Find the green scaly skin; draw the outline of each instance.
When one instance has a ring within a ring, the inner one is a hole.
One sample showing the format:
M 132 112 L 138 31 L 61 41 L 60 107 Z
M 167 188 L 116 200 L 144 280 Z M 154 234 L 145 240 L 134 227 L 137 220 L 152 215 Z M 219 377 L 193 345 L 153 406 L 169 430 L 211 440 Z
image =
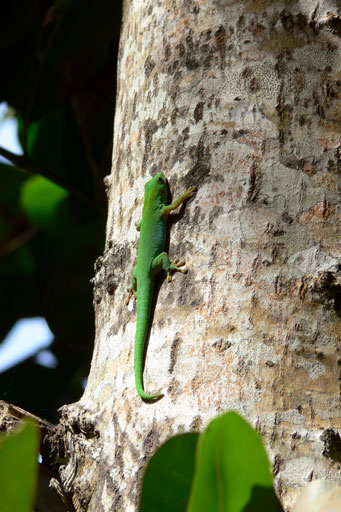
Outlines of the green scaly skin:
M 135 225 L 140 234 L 138 249 L 137 264 L 133 271 L 131 285 L 128 289 L 128 297 L 126 303 L 128 304 L 131 296 L 134 295 L 137 300 L 137 317 L 134 356 L 135 376 L 136 389 L 140 397 L 147 400 L 157 399 L 163 396 L 162 394 L 149 395 L 143 390 L 143 372 L 144 352 L 149 323 L 155 278 L 156 274 L 163 268 L 167 274 L 167 281 L 171 282 L 171 271 L 179 271 L 185 273 L 188 269 L 182 268 L 185 262 L 176 260 L 171 264 L 167 255 L 164 251 L 166 239 L 166 226 L 169 213 L 179 207 L 184 201 L 192 196 L 197 187 L 192 187 L 172 203 L 167 205 L 168 186 L 166 178 L 163 173 L 159 173 L 145 184 L 145 190 L 142 220 Z

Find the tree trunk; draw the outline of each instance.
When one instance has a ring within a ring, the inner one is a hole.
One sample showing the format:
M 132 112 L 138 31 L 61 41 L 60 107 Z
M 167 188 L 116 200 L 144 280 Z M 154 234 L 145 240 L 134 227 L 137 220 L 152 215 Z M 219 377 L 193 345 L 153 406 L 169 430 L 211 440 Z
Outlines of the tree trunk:
M 341 481 L 333 445 L 341 425 L 340 402 L 341 281 L 340 266 L 341 205 L 340 140 L 340 19 L 335 0 L 302 2 L 261 1 L 125 0 L 119 59 L 119 80 L 114 135 L 113 170 L 107 181 L 109 204 L 106 250 L 96 267 L 95 296 L 97 334 L 92 365 L 85 393 L 79 403 L 64 407 L 61 422 L 71 459 L 61 472 L 65 492 L 71 494 L 76 511 L 134 511 L 144 466 L 163 440 L 182 432 L 202 430 L 210 419 L 227 410 L 236 409 L 261 433 L 271 458 L 279 497 L 289 511 L 299 488 L 316 477 Z M 162 169 L 168 177 L 173 198 L 195 184 L 199 189 L 170 227 L 169 256 L 186 259 L 188 275 L 176 274 L 171 284 L 162 281 L 155 306 L 144 371 L 145 390 L 152 393 L 163 391 L 166 396 L 155 403 L 144 403 L 135 391 L 133 362 L 136 308 L 125 306 L 126 291 L 136 261 L 138 234 L 133 223 L 141 219 L 144 183 Z

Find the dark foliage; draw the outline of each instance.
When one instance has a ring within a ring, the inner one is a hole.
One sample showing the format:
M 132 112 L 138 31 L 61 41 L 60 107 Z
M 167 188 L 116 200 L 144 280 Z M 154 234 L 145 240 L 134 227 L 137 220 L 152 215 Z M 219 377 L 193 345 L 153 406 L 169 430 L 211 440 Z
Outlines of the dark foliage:
M 94 319 L 90 281 L 95 260 L 103 250 L 106 214 L 103 177 L 110 172 L 116 75 L 116 61 L 121 15 L 121 2 L 86 0 L 21 0 L 3 5 L 0 39 L 0 60 L 1 66 L 0 99 L 13 108 L 19 121 L 19 134 L 24 154 L 18 157 L 0 148 L 0 154 L 7 156 L 14 166 L 0 164 L 0 338 L 1 341 L 19 318 L 44 316 L 55 336 L 51 349 L 58 360 L 57 369 L 47 369 L 37 364 L 33 358 L 0 375 L 0 398 L 56 422 L 58 406 L 79 399 L 82 390 L 81 383 L 88 373 L 94 337 Z

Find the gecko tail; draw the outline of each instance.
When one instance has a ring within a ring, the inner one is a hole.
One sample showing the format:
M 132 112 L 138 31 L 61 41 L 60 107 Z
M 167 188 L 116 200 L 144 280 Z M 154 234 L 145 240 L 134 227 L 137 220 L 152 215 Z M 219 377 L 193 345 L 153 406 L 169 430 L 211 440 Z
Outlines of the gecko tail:
M 142 381 L 137 376 L 136 378 L 136 389 L 138 393 L 138 394 L 142 399 L 149 400 L 155 400 L 160 398 L 164 396 L 163 394 L 159 394 L 151 395 L 146 393 L 143 389 Z
M 143 373 L 144 365 L 145 345 L 148 333 L 148 329 L 154 284 L 153 279 L 147 280 L 147 279 L 140 284 L 139 295 L 137 301 L 137 320 L 135 341 L 134 354 L 135 382 L 137 392 L 140 397 L 145 400 L 155 400 L 165 396 L 162 394 L 149 394 L 144 391 L 143 386 Z
M 149 400 L 155 400 L 163 397 L 165 395 L 163 394 L 150 395 L 142 391 L 137 393 L 139 394 L 139 395 L 142 399 Z
M 143 355 L 141 352 L 141 344 L 137 342 L 135 345 L 135 359 L 134 363 L 135 371 L 135 381 L 136 389 L 138 394 L 142 399 L 149 400 L 155 400 L 160 398 L 164 396 L 163 394 L 149 394 L 144 391 L 143 386 Z

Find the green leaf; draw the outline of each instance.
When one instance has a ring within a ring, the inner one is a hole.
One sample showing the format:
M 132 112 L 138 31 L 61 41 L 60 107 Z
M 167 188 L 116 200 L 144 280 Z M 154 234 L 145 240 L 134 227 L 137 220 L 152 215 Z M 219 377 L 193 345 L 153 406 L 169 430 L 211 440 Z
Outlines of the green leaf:
M 36 428 L 33 423 L 29 422 L 21 426 L 9 435 L 2 435 L 0 439 L 0 484 L 1 512 L 31 512 L 33 507 L 35 492 L 37 481 L 39 434 L 37 427 Z
M 230 412 L 211 422 L 199 439 L 196 456 L 195 473 L 187 512 L 265 512 L 277 512 L 282 510 L 272 486 L 272 479 L 266 453 L 259 435 L 236 412 Z
M 148 464 L 144 477 L 139 512 L 185 512 L 188 500 L 194 469 L 195 449 L 198 437 L 198 434 L 191 433 L 177 436 L 169 440 L 157 451 Z
M 56 222 L 57 212 L 58 207 L 64 200 L 68 194 L 63 188 L 40 176 L 35 176 L 26 180 L 22 186 L 20 200 L 22 209 L 32 221 L 42 226 L 50 225 Z

